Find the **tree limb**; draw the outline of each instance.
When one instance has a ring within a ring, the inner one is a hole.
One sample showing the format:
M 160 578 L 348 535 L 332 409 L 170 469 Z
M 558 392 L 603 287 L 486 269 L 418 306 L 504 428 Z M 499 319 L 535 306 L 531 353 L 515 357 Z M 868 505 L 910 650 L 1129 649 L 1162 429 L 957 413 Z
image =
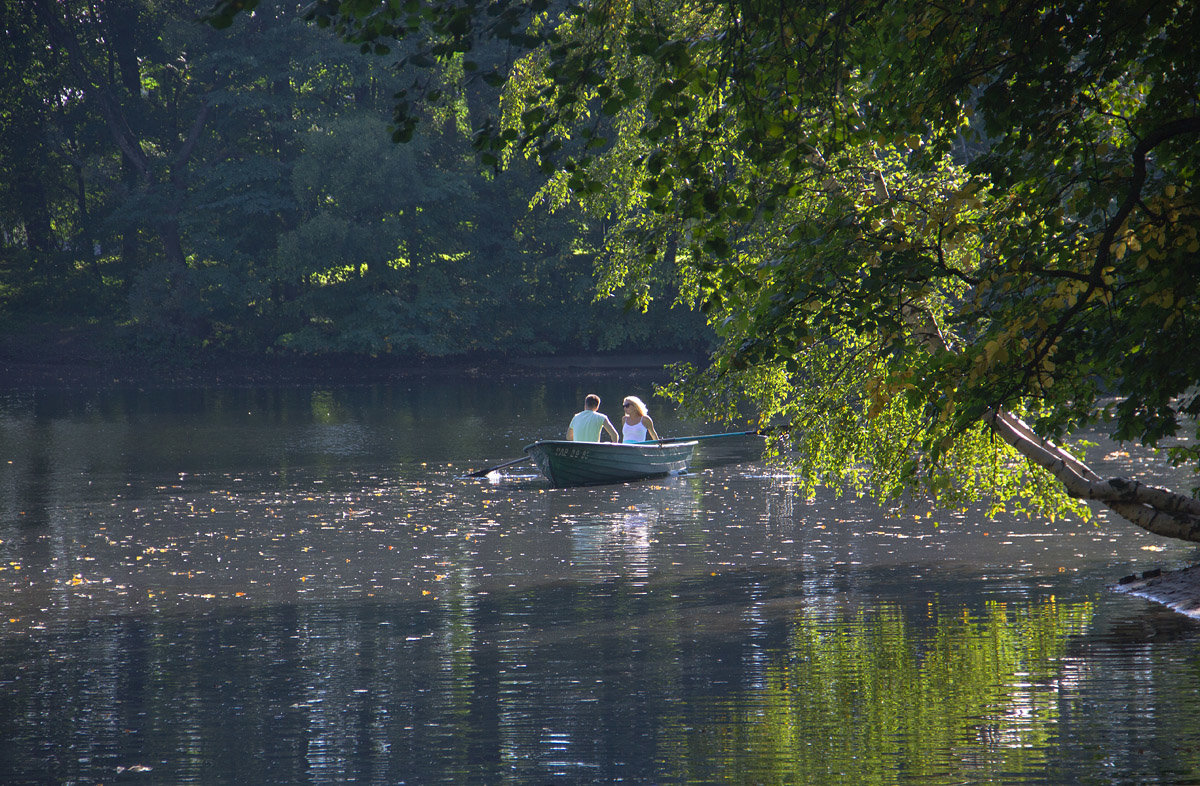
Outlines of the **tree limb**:
M 998 408 L 989 412 L 985 419 L 997 434 L 1024 456 L 1053 475 L 1074 498 L 1100 501 L 1116 513 L 1153 534 L 1200 543 L 1200 500 L 1172 491 L 1121 478 L 1104 479 L 1064 449 L 1040 437 L 1018 417 Z
M 1001 408 L 995 408 L 985 414 L 984 419 L 997 435 L 1033 463 L 1045 469 L 1063 485 L 1069 495 L 1075 498 L 1101 502 L 1114 512 L 1136 525 L 1156 535 L 1200 543 L 1200 501 L 1184 494 L 1122 478 L 1102 478 L 1083 462 L 1061 447 L 1043 438 L 1017 416 Z M 914 328 L 916 338 L 929 347 L 947 350 L 948 344 L 932 316 L 910 303 L 904 307 L 905 320 Z

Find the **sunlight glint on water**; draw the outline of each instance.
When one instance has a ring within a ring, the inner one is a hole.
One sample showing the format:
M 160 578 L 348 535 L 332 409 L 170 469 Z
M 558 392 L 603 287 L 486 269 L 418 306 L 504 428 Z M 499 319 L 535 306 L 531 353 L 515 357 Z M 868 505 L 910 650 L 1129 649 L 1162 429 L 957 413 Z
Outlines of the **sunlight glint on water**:
M 689 475 L 610 487 L 552 489 L 520 464 L 487 479 L 464 480 L 465 471 L 516 456 L 530 440 L 557 434 L 586 389 L 570 384 L 442 381 L 404 388 L 175 391 L 7 396 L 0 400 L 0 586 L 5 602 L 0 648 L 0 769 L 16 784 L 142 777 L 157 782 L 608 783 L 1195 783 L 1200 737 L 1200 672 L 1195 623 L 1106 588 L 1125 573 L 1185 563 L 1194 551 L 1121 525 L 987 520 L 975 513 L 888 518 L 865 502 L 799 498 L 794 478 L 758 463 L 755 440 L 702 451 Z M 645 381 L 588 380 L 608 401 L 647 387 Z M 676 427 L 668 410 L 657 409 L 660 431 Z

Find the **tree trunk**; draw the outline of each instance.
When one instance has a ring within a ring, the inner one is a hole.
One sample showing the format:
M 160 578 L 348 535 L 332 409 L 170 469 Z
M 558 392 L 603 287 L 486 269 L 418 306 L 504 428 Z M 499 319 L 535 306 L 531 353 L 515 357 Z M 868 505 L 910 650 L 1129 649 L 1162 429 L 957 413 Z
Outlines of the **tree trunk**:
M 38 264 L 44 264 L 50 259 L 53 246 L 52 225 L 45 192 L 40 173 L 31 166 L 22 166 L 16 173 L 16 191 L 20 196 L 19 208 L 24 226 L 29 248 Z
M 69 64 L 79 84 L 95 103 L 109 130 L 114 143 L 121 153 L 125 180 L 131 191 L 162 196 L 161 214 L 152 228 L 159 236 L 172 283 L 187 289 L 187 262 L 179 225 L 180 197 L 186 190 L 187 168 L 210 112 L 210 105 L 202 102 L 186 138 L 169 161 L 165 172 L 144 152 L 142 140 L 134 127 L 140 101 L 140 77 L 133 34 L 137 11 L 129 2 L 115 2 L 106 21 L 113 39 L 113 54 L 119 67 L 119 83 L 95 72 L 81 47 L 69 9 L 61 9 L 49 0 L 40 0 L 36 6 L 39 16 L 50 32 L 50 39 L 66 52 Z M 127 279 L 138 273 L 138 229 L 130 228 L 124 236 L 123 257 Z M 179 313 L 164 315 L 171 321 L 182 320 L 182 306 L 194 295 L 189 290 L 173 294 L 166 308 L 176 307 Z
M 1030 427 L 1017 417 L 1003 410 L 992 410 L 985 419 L 998 435 L 1028 459 L 1047 470 L 1063 484 L 1069 494 L 1075 498 L 1099 501 L 1122 517 L 1154 534 L 1200 543 L 1200 500 L 1166 489 L 1146 485 L 1136 481 L 1122 478 L 1103 479 L 1086 465 L 1060 447 L 1036 435 Z
M 1099 501 L 1118 515 L 1154 534 L 1194 542 L 1200 542 L 1200 500 L 1166 489 L 1148 486 L 1137 481 L 1121 478 L 1103 479 L 1089 467 L 1060 446 L 1056 445 L 1036 434 L 1029 425 L 1013 414 L 999 407 L 986 413 L 984 419 L 997 435 L 1029 460 L 1051 473 L 1073 498 Z M 914 337 L 925 346 L 942 350 L 948 350 L 948 343 L 931 315 L 918 307 L 906 306 L 902 312 L 903 319 L 913 329 Z

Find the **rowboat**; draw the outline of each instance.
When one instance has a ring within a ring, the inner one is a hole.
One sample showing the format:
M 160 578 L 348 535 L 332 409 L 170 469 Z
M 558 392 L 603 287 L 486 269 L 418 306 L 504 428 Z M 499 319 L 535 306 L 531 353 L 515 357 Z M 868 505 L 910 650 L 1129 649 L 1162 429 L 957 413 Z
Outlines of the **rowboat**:
M 697 441 L 701 440 L 748 436 L 765 436 L 761 431 L 740 431 L 682 437 L 637 443 L 599 443 L 557 440 L 541 440 L 525 447 L 523 456 L 470 472 L 465 477 L 499 477 L 499 470 L 532 459 L 550 482 L 556 486 L 568 486 L 623 482 L 681 472 L 686 469 Z
M 543 475 L 555 486 L 576 486 L 623 482 L 667 475 L 685 471 L 697 441 L 665 441 L 638 443 L 587 442 L 555 440 L 542 440 L 526 446 L 523 450 L 536 464 Z

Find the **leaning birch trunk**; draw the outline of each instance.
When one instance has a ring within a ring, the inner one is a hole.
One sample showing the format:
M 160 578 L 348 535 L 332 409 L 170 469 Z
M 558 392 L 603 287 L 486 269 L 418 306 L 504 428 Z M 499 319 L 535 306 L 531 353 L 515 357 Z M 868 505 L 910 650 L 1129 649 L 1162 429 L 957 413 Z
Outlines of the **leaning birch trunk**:
M 1139 482 L 1122 478 L 1101 478 L 1086 465 L 1060 447 L 1036 435 L 1028 425 L 1011 413 L 1000 409 L 990 411 L 985 417 L 986 421 L 998 435 L 1029 460 L 1048 471 L 1063 484 L 1069 494 L 1075 498 L 1100 501 L 1116 513 L 1153 534 L 1200 543 L 1200 500 L 1166 489 L 1146 485 Z
M 1051 473 L 1074 498 L 1101 502 L 1118 515 L 1154 534 L 1194 542 L 1200 542 L 1200 501 L 1184 494 L 1123 478 L 1102 478 L 1085 464 L 1065 450 L 1038 435 L 1018 417 L 1000 407 L 986 413 L 984 419 L 997 435 L 1029 460 Z M 947 350 L 949 343 L 930 314 L 910 304 L 902 310 L 903 319 L 914 328 L 914 337 L 926 346 Z

